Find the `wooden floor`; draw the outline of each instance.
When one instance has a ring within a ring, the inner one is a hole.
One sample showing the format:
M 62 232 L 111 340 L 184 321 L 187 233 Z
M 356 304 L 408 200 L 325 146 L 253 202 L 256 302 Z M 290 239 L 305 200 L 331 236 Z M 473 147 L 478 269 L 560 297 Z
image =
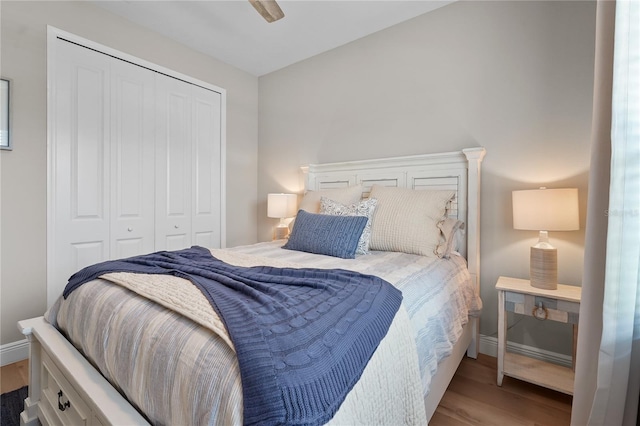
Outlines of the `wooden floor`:
M 463 360 L 430 422 L 430 426 L 495 425 L 536 425 L 561 426 L 570 424 L 572 396 L 567 395 L 509 377 L 504 377 L 502 387 L 496 385 L 497 367 L 497 359 L 486 355 L 480 354 L 477 360 L 467 358 Z
M 28 383 L 28 360 L 24 360 L 19 362 L 7 365 L 0 368 L 0 394 L 15 390 L 27 385 Z
M 572 397 L 508 377 L 504 378 L 502 387 L 496 386 L 496 358 L 480 354 L 477 360 L 465 358 L 461 364 L 430 423 L 430 426 L 502 425 L 561 426 L 570 424 L 571 405 Z M 0 368 L 1 393 L 17 389 L 28 383 L 28 361 L 22 361 Z

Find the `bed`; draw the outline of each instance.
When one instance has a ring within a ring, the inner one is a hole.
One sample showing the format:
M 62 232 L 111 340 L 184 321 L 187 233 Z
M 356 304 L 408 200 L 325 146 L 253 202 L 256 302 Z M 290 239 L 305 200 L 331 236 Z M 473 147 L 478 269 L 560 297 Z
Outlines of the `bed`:
M 460 222 L 464 223 L 464 238 L 439 242 L 436 251 L 446 244 L 445 252 L 433 257 L 396 248 L 412 236 L 395 241 L 397 223 L 389 222 L 388 238 L 379 238 L 383 229 L 372 222 L 371 250 L 350 260 L 294 246 L 308 241 L 303 232 L 307 220 L 317 220 L 320 215 L 299 213 L 290 239 L 221 250 L 211 248 L 210 255 L 235 268 L 315 269 L 324 271 L 345 270 L 381 278 L 402 292 L 403 301 L 384 336 L 356 381 L 329 417 L 328 424 L 424 424 L 433 414 L 464 354 L 476 358 L 478 349 L 479 281 L 479 235 L 480 165 L 485 152 L 483 148 L 471 148 L 456 152 L 304 166 L 306 191 L 321 199 L 323 211 L 334 206 L 330 203 L 348 193 L 360 199 L 394 197 L 405 189 L 423 194 L 451 192 L 444 214 L 455 227 L 451 235 L 460 235 Z M 57 303 L 42 317 L 19 322 L 19 327 L 30 342 L 30 385 L 21 424 L 166 424 L 241 424 L 243 420 L 243 391 L 235 349 L 220 318 L 195 286 L 184 279 L 162 275 L 151 283 L 141 275 L 119 270 L 90 281 Z M 313 198 L 304 196 L 301 206 Z M 373 215 L 385 210 L 378 205 Z M 450 315 L 439 319 L 435 312 Z M 153 353 L 152 358 L 137 354 Z

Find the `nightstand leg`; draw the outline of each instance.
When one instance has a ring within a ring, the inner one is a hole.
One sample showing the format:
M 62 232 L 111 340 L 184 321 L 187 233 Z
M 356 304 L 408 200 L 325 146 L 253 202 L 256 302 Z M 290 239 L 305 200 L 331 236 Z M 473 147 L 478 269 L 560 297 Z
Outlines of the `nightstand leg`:
M 498 294 L 498 358 L 497 381 L 497 386 L 502 386 L 504 374 L 504 359 L 506 347 L 506 332 L 507 328 L 505 310 L 505 291 L 499 291 Z

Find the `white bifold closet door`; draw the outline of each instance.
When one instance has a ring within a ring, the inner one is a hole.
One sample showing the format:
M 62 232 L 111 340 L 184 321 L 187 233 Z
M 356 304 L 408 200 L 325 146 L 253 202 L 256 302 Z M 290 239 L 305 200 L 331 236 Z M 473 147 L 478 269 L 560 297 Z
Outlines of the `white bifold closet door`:
M 61 294 L 70 274 L 92 263 L 156 251 L 181 249 L 196 244 L 209 247 L 221 247 L 222 159 L 221 137 L 222 95 L 216 92 L 60 39 L 56 39 L 50 123 L 49 224 L 48 275 L 48 306 Z
M 220 231 L 211 225 L 220 222 L 220 183 L 219 168 L 215 169 L 210 165 L 220 162 L 221 99 L 218 93 L 162 75 L 158 75 L 156 80 L 157 108 L 157 126 L 156 145 L 158 161 L 156 162 L 157 198 L 155 238 L 157 249 L 175 250 L 195 244 L 207 247 L 219 247 Z
M 154 72 L 116 59 L 110 59 L 110 79 L 111 83 L 110 112 L 109 168 L 111 175 L 109 187 L 110 191 L 110 232 L 107 237 L 109 242 L 109 258 L 121 258 L 154 251 L 155 173 L 155 139 Z M 79 162 L 84 161 L 78 157 Z M 92 52 L 96 55 L 104 55 Z

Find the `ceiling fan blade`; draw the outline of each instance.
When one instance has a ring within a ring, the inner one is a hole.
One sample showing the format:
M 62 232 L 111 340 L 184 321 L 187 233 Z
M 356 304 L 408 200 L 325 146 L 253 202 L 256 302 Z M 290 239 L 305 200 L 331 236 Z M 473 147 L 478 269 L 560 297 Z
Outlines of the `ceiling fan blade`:
M 253 6 L 266 21 L 270 23 L 278 20 L 284 17 L 284 13 L 276 2 L 275 0 L 248 0 Z

